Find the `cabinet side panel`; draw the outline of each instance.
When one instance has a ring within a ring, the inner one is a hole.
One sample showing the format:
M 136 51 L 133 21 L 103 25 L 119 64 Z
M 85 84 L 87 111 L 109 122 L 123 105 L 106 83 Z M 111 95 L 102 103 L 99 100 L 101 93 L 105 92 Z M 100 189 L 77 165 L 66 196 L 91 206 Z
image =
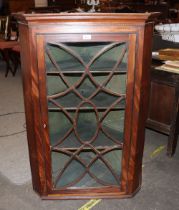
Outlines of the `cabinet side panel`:
M 52 187 L 51 178 L 51 165 L 50 146 L 49 140 L 48 121 L 48 111 L 47 102 L 46 83 L 46 76 L 45 57 L 45 51 L 44 36 L 38 34 L 36 37 L 37 46 L 36 51 L 37 49 L 37 56 L 38 74 L 39 82 L 40 106 L 41 123 L 39 124 L 43 125 L 42 131 L 41 134 L 42 144 L 43 150 L 42 150 L 44 162 L 44 167 L 41 168 L 45 170 L 46 184 L 47 188 L 45 189 L 49 192 L 50 191 Z
M 128 180 L 129 178 L 128 192 L 130 193 L 135 192 L 137 188 L 141 185 L 142 171 L 142 161 L 144 145 L 145 133 L 145 125 L 147 117 L 149 100 L 150 82 L 150 70 L 151 56 L 152 36 L 153 28 L 151 23 L 149 23 L 143 28 L 142 26 L 139 30 L 138 48 L 136 53 L 137 57 L 136 73 L 135 78 L 134 100 L 133 119 L 132 126 L 133 130 L 131 140 L 131 149 L 129 167 L 129 173 Z
M 126 106 L 125 121 L 125 125 L 124 140 L 125 138 L 123 151 L 122 168 L 122 175 L 121 179 L 122 181 L 121 186 L 123 191 L 127 192 L 128 186 L 128 176 L 129 160 L 130 156 L 131 140 L 132 124 L 133 103 L 134 95 L 134 86 L 136 67 L 135 69 L 136 63 L 135 64 L 136 56 L 136 52 L 135 54 L 136 49 L 136 45 L 137 35 L 135 34 L 130 34 L 129 37 L 129 48 L 128 67 L 127 85 L 126 102 Z
M 32 177 L 32 181 L 33 187 L 36 192 L 41 193 L 42 189 L 41 185 L 42 186 L 40 179 L 40 175 L 38 157 L 38 149 L 34 127 L 35 127 L 35 113 L 33 105 L 32 90 L 32 73 L 31 68 L 32 70 L 32 65 L 30 49 L 31 44 L 29 43 L 31 42 L 29 37 L 30 35 L 28 27 L 25 25 L 21 25 L 20 23 L 19 27 L 20 35 L 21 56 L 22 76 L 23 86 L 24 102 L 25 110 L 26 122 L 27 134 L 29 153 L 30 162 Z
M 174 87 L 168 86 L 164 84 L 159 84 L 161 83 L 156 81 L 152 81 L 151 86 L 150 106 L 149 113 L 149 119 L 163 124 L 170 125 L 171 121 L 173 104 L 175 96 L 175 91 Z

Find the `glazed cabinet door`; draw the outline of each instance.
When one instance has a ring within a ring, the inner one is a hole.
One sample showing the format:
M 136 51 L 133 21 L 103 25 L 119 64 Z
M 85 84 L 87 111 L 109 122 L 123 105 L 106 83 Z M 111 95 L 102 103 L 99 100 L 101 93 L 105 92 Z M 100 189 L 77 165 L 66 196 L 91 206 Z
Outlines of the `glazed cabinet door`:
M 84 196 L 84 192 L 88 192 L 88 195 L 114 195 L 123 194 L 127 191 L 128 179 L 128 167 L 130 156 L 130 148 L 128 147 L 131 129 L 131 121 L 133 102 L 132 101 L 134 84 L 130 82 L 133 80 L 135 68 L 135 53 L 136 43 L 135 34 L 116 33 L 112 34 L 70 34 L 48 35 L 37 35 L 37 46 L 39 83 L 41 111 L 43 130 L 42 135 L 45 151 L 44 155 L 45 163 L 46 184 L 48 193 L 66 196 L 74 194 Z

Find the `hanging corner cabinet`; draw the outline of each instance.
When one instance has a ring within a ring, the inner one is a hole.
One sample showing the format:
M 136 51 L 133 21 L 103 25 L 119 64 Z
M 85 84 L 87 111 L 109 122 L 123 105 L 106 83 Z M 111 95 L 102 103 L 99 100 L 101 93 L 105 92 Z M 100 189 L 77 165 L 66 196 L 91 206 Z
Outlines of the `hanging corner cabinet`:
M 25 14 L 19 18 L 19 24 L 24 96 L 27 127 L 27 131 L 33 187 L 36 192 L 44 199 L 64 199 L 109 198 L 132 197 L 141 187 L 142 162 L 144 139 L 145 122 L 147 115 L 147 110 L 150 81 L 151 40 L 153 29 L 153 18 L 157 15 L 148 13 L 140 14 L 127 14 L 97 13 L 93 14 L 85 13 L 64 13 L 60 14 Z

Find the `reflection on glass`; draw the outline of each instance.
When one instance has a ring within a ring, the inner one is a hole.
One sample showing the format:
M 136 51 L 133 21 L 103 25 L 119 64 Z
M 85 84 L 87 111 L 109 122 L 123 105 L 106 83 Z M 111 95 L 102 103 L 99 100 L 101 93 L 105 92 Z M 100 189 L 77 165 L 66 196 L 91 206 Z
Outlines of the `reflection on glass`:
M 53 184 L 56 189 L 93 187 L 112 186 L 120 186 L 121 164 L 123 139 L 125 110 L 125 100 L 127 72 L 127 63 L 128 47 L 127 43 L 110 42 L 64 43 L 56 42 L 58 43 L 46 43 L 46 60 L 47 86 L 49 115 L 49 134 L 51 147 L 52 167 L 52 178 Z

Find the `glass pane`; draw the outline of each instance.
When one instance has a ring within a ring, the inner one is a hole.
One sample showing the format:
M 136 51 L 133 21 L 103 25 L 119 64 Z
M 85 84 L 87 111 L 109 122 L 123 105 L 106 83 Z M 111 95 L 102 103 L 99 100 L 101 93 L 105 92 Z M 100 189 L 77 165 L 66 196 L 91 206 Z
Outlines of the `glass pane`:
M 76 135 L 78 135 L 78 139 L 79 137 L 81 141 L 91 141 L 94 137 L 97 131 L 98 125 L 98 120 L 95 111 L 89 110 L 91 111 L 80 111 L 76 113 L 78 113 L 78 117 L 76 119 Z M 92 108 L 91 105 L 89 108 L 93 109 Z
M 75 187 L 97 187 L 105 185 L 103 184 L 110 185 L 119 185 L 120 181 L 120 174 L 122 150 L 115 150 L 104 154 L 104 158 L 103 162 L 100 158 L 96 158 L 97 156 L 96 154 L 90 151 L 82 151 L 78 156 L 79 160 L 75 159 L 70 160 L 71 156 L 69 156 L 59 152 L 52 152 L 52 175 L 53 183 L 55 183 L 57 188 L 61 188 L 67 186 L 72 188 Z M 89 173 L 85 172 L 85 166 L 82 164 L 91 165 Z M 76 183 L 72 182 L 76 180 L 80 180 Z M 69 166 L 65 168 L 66 164 Z M 96 159 L 94 162 L 94 157 Z M 108 168 L 112 168 L 111 170 Z
M 51 147 L 52 169 L 52 181 L 55 189 L 78 188 L 92 187 L 115 186 L 120 186 L 122 152 L 124 136 L 125 101 L 127 72 L 128 48 L 128 43 L 124 42 L 89 42 L 63 43 L 58 42 L 54 43 L 47 43 L 45 57 L 46 65 L 49 118 L 49 134 Z
M 110 135 L 111 138 L 116 139 L 116 141 L 119 141 L 123 139 L 124 122 L 124 110 L 119 110 L 121 111 L 110 111 L 106 117 L 104 119 L 102 123 L 102 127 L 105 134 L 106 132 L 106 135 Z

